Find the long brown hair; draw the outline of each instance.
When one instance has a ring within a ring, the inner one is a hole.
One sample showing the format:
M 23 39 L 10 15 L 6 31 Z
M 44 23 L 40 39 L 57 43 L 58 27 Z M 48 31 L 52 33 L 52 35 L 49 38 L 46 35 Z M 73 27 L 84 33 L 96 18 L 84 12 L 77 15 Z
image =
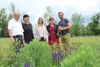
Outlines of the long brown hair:
M 44 21 L 42 17 L 39 17 L 38 22 L 38 26 L 40 23 L 40 19 L 42 19 L 42 24 L 44 24 Z

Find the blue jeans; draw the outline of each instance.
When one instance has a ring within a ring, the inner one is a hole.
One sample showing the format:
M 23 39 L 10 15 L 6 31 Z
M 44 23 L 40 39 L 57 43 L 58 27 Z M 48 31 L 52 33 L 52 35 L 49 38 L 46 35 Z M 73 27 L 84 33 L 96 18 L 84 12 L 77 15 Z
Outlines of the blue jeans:
M 17 36 L 13 36 L 14 40 L 14 45 L 18 45 L 23 46 L 24 44 L 23 45 L 23 40 L 22 35 L 15 35 Z

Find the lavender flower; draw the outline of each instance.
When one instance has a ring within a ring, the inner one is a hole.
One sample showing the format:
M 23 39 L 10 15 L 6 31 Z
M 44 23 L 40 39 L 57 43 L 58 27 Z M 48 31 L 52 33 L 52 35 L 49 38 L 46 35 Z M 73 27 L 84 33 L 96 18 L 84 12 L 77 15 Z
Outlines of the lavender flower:
M 24 67 L 30 67 L 29 61 L 28 63 L 27 61 L 24 65 Z

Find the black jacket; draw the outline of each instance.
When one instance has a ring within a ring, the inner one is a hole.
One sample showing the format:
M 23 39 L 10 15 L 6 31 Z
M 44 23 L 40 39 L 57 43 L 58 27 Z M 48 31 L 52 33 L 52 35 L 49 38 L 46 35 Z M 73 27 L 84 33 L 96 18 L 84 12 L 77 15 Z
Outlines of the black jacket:
M 59 39 L 58 29 L 58 25 L 54 24 L 54 26 L 56 34 L 57 39 Z M 47 27 L 47 30 L 50 34 L 50 23 Z M 50 40 L 50 35 L 49 38 Z

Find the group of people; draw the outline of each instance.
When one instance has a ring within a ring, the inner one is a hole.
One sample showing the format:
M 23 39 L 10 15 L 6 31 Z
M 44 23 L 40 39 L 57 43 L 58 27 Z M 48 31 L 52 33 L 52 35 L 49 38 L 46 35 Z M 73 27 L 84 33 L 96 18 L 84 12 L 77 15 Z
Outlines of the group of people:
M 16 43 L 18 39 L 20 42 L 20 46 L 23 47 L 24 45 L 24 43 L 28 43 L 28 44 L 34 39 L 36 39 L 40 41 L 44 41 L 48 42 L 48 43 L 51 47 L 53 44 L 57 44 L 57 47 L 60 48 L 60 43 L 62 43 L 64 47 L 65 52 L 67 50 L 68 50 L 69 45 L 70 33 L 69 31 L 71 27 L 72 27 L 70 22 L 69 21 L 69 20 L 64 18 L 64 14 L 63 12 L 59 12 L 58 15 L 60 19 L 58 26 L 56 23 L 55 25 L 55 19 L 52 17 L 51 17 L 48 19 L 49 23 L 50 24 L 46 26 L 44 23 L 44 21 L 42 17 L 39 17 L 37 24 L 37 26 L 33 31 L 33 28 L 31 24 L 30 25 L 29 17 L 30 19 L 29 15 L 25 14 L 23 17 L 23 21 L 22 24 L 19 20 L 20 16 L 20 13 L 18 12 L 14 12 L 13 17 L 8 23 L 8 29 L 9 35 L 11 39 L 14 43 Z M 61 38 L 60 38 L 61 40 L 59 40 L 59 36 L 61 36 Z M 34 30 L 34 34 L 33 32 Z

